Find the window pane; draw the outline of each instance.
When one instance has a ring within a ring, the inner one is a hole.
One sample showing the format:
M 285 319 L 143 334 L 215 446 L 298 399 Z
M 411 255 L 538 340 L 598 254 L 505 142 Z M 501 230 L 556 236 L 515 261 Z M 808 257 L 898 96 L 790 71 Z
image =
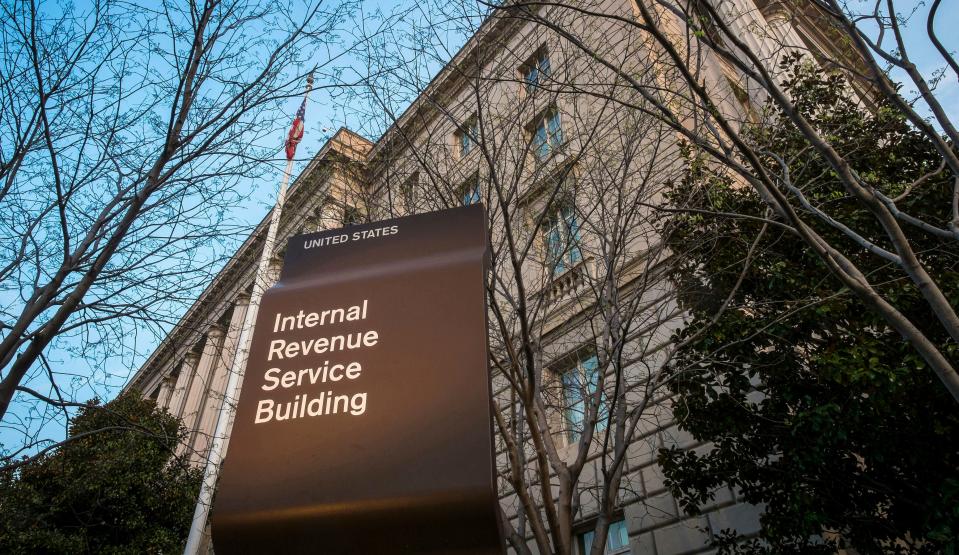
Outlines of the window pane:
M 538 84 L 539 80 L 538 78 L 539 70 L 536 66 L 531 66 L 527 71 L 524 77 L 527 87 L 530 88 L 534 87 Z
M 533 136 L 533 150 L 537 157 L 544 160 L 551 152 L 562 146 L 563 139 L 560 124 L 559 115 L 555 111 L 543 116 L 537 123 Z
M 628 547 L 628 534 L 625 520 L 622 520 L 611 523 L 608 533 L 607 547 L 607 551 L 622 549 Z
M 610 523 L 608 530 L 606 545 L 604 551 L 607 554 L 616 554 L 629 553 L 629 545 L 627 528 L 624 519 Z M 588 531 L 580 535 L 581 547 L 585 555 L 588 555 L 591 549 L 595 535 L 595 531 Z
M 579 244 L 579 225 L 575 211 L 569 203 L 564 203 L 549 216 L 544 233 L 544 240 L 546 247 L 546 258 L 547 266 L 553 269 L 553 275 L 555 276 L 574 266 L 582 260 L 582 254 Z
M 582 535 L 584 553 L 588 554 L 592 546 L 594 536 L 594 532 L 590 531 Z
M 577 216 L 572 206 L 566 204 L 562 211 L 563 220 L 564 220 L 569 230 L 571 238 L 579 239 L 579 228 Z
M 566 225 L 568 237 L 567 239 L 568 249 L 567 257 L 569 266 L 573 266 L 582 260 L 582 254 L 579 245 L 580 237 L 579 226 L 576 214 L 572 207 L 568 206 L 564 208 L 564 218 Z
M 472 185 L 464 188 L 462 200 L 464 205 L 469 205 L 477 203 L 481 200 L 481 195 L 480 186 L 478 180 Z
M 525 87 L 527 94 L 532 93 L 534 89 L 542 84 L 545 77 L 548 77 L 550 73 L 550 65 L 549 60 L 544 54 L 539 57 L 528 66 L 523 73 L 523 78 Z
M 578 244 L 575 243 L 570 247 L 568 256 L 569 264 L 571 267 L 575 265 L 582 260 L 582 254 Z
M 580 373 L 578 367 L 574 367 L 562 375 L 564 394 L 564 401 L 566 405 L 565 415 L 567 420 L 568 436 L 570 441 L 577 441 L 582 431 L 585 412 L 585 404 L 583 386 Z
M 587 402 L 591 401 L 591 397 L 597 390 L 599 382 L 600 373 L 597 356 L 593 354 L 584 357 L 577 361 L 573 368 L 563 373 L 562 377 L 564 398 L 569 441 L 573 442 L 578 441 L 583 431 L 588 407 Z M 608 401 L 604 393 L 600 399 L 595 430 L 600 431 L 605 430 L 609 414 Z
M 598 390 L 601 376 L 597 356 L 593 354 L 580 361 L 580 371 L 585 384 L 588 381 L 588 395 L 592 396 Z M 600 397 L 599 405 L 596 418 L 595 431 L 599 432 L 606 429 L 609 416 L 609 401 L 605 391 Z
M 554 112 L 548 116 L 547 123 L 550 146 L 554 149 L 560 147 L 563 142 L 559 116 L 558 112 Z
M 582 360 L 581 365 L 584 370 L 584 373 L 588 372 L 592 374 L 595 374 L 598 367 L 598 359 L 596 355 L 591 355 Z
M 550 62 L 547 56 L 543 55 L 543 56 L 539 58 L 538 63 L 539 73 L 544 77 L 548 77 L 550 74 Z
M 534 136 L 533 147 L 534 152 L 538 158 L 542 159 L 549 155 L 550 150 L 550 146 L 547 139 L 547 132 L 543 121 L 541 121 L 537 126 Z
M 548 228 L 546 237 L 547 257 L 547 264 L 553 268 L 553 274 L 556 275 L 563 270 L 563 255 L 565 248 L 564 234 L 558 221 L 554 220 Z
M 463 129 L 458 132 L 457 136 L 459 140 L 460 156 L 466 156 L 473 148 L 479 135 L 478 132 L 478 123 L 474 117 L 463 124 Z
M 409 209 L 415 202 L 419 180 L 419 172 L 413 172 L 402 184 L 400 190 L 401 195 L 406 208 Z

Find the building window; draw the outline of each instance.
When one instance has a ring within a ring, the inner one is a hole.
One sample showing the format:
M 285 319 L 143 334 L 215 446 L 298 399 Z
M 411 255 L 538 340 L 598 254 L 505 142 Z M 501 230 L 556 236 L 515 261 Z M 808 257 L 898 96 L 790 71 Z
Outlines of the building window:
M 480 182 L 478 176 L 474 176 L 466 181 L 461 188 L 461 196 L 463 205 L 471 205 L 480 202 L 482 198 L 481 193 Z
M 597 356 L 593 353 L 578 356 L 573 365 L 562 373 L 564 415 L 567 432 L 567 437 L 570 443 L 578 442 L 584 431 L 589 407 L 588 403 L 596 392 L 600 382 L 600 370 Z M 600 404 L 597 414 L 595 431 L 605 430 L 609 415 L 608 399 L 604 393 L 600 399 Z
M 404 180 L 400 187 L 400 193 L 404 207 L 408 212 L 415 205 L 417 192 L 419 185 L 419 172 L 414 172 Z
M 553 276 L 557 276 L 581 262 L 583 257 L 580 245 L 580 223 L 572 202 L 567 202 L 559 205 L 545 221 L 544 239 L 546 254 L 546 262 Z
M 459 150 L 459 155 L 461 158 L 467 156 L 473 149 L 476 146 L 479 135 L 478 121 L 474 115 L 465 122 L 457 133 L 457 142 Z
M 343 226 L 345 227 L 355 225 L 361 223 L 361 215 L 358 207 L 348 205 L 344 207 L 343 218 Z
M 520 72 L 522 76 L 524 87 L 526 94 L 532 94 L 535 89 L 539 87 L 549 78 L 551 70 L 550 61 L 545 49 L 540 49 L 537 53 L 521 66 Z
M 538 118 L 532 132 L 532 149 L 537 159 L 544 160 L 553 152 L 559 149 L 562 145 L 563 141 L 563 137 L 559 113 L 555 108 L 547 111 L 543 116 Z
M 610 524 L 607 534 L 607 540 L 604 553 L 608 555 L 618 555 L 631 553 L 628 538 L 628 533 L 625 520 L 618 520 Z M 580 547 L 583 554 L 589 554 L 591 549 L 595 533 L 594 531 L 589 531 L 580 535 Z

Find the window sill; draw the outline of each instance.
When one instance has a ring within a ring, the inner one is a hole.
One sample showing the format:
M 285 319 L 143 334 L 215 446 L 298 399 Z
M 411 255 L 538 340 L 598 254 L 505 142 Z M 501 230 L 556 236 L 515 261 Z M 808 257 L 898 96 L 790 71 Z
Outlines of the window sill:
M 569 300 L 585 286 L 589 277 L 589 263 L 593 259 L 589 258 L 584 258 L 573 265 L 563 270 L 563 271 L 550 277 L 544 288 L 537 294 L 545 301 L 551 304 Z
M 531 157 L 535 168 L 542 168 L 551 164 L 558 160 L 565 160 L 569 143 L 564 141 L 555 147 L 552 147 L 546 155 L 541 157 L 533 150 L 530 151 Z

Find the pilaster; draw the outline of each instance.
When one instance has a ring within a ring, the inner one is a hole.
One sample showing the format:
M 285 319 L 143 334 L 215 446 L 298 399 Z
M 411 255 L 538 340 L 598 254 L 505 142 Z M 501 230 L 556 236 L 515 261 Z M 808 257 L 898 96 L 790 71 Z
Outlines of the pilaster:
M 804 44 L 794 27 L 793 22 L 794 17 L 787 6 L 782 2 L 771 2 L 762 13 L 768 25 L 768 33 L 776 48 L 772 62 L 772 68 L 777 71 L 780 61 L 787 55 L 798 51 Z M 815 61 L 810 55 L 809 61 Z
M 195 370 L 199 360 L 199 356 L 190 350 L 185 356 L 180 365 L 179 372 L 169 401 L 168 408 L 171 414 L 178 417 L 182 416 L 184 403 L 192 382 Z
M 205 460 L 217 423 L 217 419 L 224 397 L 226 385 L 237 351 L 240 333 L 246 317 L 250 296 L 244 293 L 239 296 L 235 302 L 230 322 L 223 341 L 223 347 L 214 367 L 208 393 L 202 408 L 196 429 L 196 433 L 193 445 L 193 456 L 199 461 Z
M 184 425 L 188 432 L 188 437 L 184 447 L 190 447 L 196 434 L 197 423 L 209 389 L 212 371 L 220 355 L 224 334 L 223 329 L 217 325 L 213 325 L 208 330 L 201 355 L 185 401 L 181 417 Z
M 160 391 L 156 401 L 158 407 L 168 408 L 172 395 L 175 384 L 175 379 L 170 374 L 162 378 L 160 386 Z

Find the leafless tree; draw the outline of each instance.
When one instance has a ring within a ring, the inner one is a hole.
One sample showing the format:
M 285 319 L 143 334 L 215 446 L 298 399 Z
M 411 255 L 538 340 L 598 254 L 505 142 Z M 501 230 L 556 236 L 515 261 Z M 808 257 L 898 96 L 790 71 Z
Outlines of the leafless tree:
M 610 524 L 621 518 L 623 506 L 643 498 L 636 468 L 652 460 L 663 406 L 663 364 L 672 352 L 671 332 L 681 323 L 675 288 L 665 278 L 677 254 L 667 249 L 668 220 L 649 208 L 660 204 L 670 180 L 681 178 L 680 143 L 668 126 L 645 112 L 621 110 L 623 103 L 642 101 L 613 70 L 591 62 L 578 47 L 544 27 L 515 35 L 510 18 L 492 20 L 475 29 L 484 16 L 483 6 L 444 3 L 393 15 L 401 21 L 369 45 L 365 96 L 350 99 L 352 107 L 369 106 L 364 118 L 389 129 L 372 152 L 365 200 L 370 218 L 415 213 L 482 201 L 487 208 L 493 260 L 487 290 L 502 518 L 510 546 L 518 553 L 577 553 L 582 521 L 590 522 L 592 554 L 604 553 Z M 630 55 L 630 41 L 610 45 L 601 28 L 593 28 L 590 42 L 609 56 L 619 56 L 622 72 L 644 74 L 650 68 Z M 458 55 L 445 43 L 447 33 L 477 34 Z M 441 76 L 430 81 L 431 72 L 452 58 Z
M 919 6 L 890 0 L 853 4 L 832 0 L 817 0 L 801 3 L 765 1 L 691 0 L 632 0 L 626 8 L 575 2 L 516 2 L 491 7 L 506 17 L 535 21 L 552 30 L 618 76 L 644 102 L 619 102 L 622 108 L 642 112 L 669 126 L 708 162 L 729 169 L 764 200 L 779 224 L 803 240 L 847 287 L 909 342 L 958 401 L 959 375 L 946 353 L 950 346 L 936 344 L 890 299 L 882 294 L 852 258 L 863 250 L 901 269 L 902 276 L 920 292 L 936 322 L 955 342 L 959 340 L 959 317 L 949 295 L 932 276 L 923 255 L 910 243 L 906 229 L 951 240 L 959 239 L 959 159 L 956 152 L 957 129 L 935 91 L 938 81 L 959 79 L 954 53 L 943 45 L 936 18 L 941 2 L 933 1 L 919 23 Z M 864 110 L 883 108 L 897 111 L 933 144 L 943 159 L 939 166 L 928 168 L 926 175 L 893 194 L 890 184 L 875 184 L 868 179 L 869 168 L 855 167 L 834 148 L 834 139 L 821 133 L 784 90 L 777 64 L 789 53 L 801 52 L 825 71 L 839 71 L 849 78 Z M 772 154 L 758 150 L 741 132 L 743 123 L 762 120 L 761 106 L 767 102 L 783 113 L 808 142 L 808 147 L 832 169 L 837 194 L 854 201 L 872 216 L 883 233 L 869 237 L 853 224 L 832 218 L 828 206 L 813 205 L 803 194 L 803 183 L 794 182 L 783 162 L 781 171 L 773 171 L 763 162 Z M 636 54 L 651 62 L 657 78 L 645 81 L 623 69 L 619 60 L 596 50 L 585 38 L 584 30 L 606 25 L 632 29 L 639 38 Z M 947 169 L 953 182 L 953 201 L 941 220 L 922 219 L 900 208 L 901 199 L 921 188 Z M 926 37 L 941 66 L 928 75 L 920 72 L 910 53 L 922 46 L 907 41 L 904 27 L 911 16 L 913 25 L 925 23 Z M 813 229 L 812 221 L 829 224 L 850 241 L 830 241 Z M 902 75 L 908 85 L 902 89 L 893 82 L 891 74 Z
M 449 206 L 476 199 L 470 188 L 476 183 L 489 212 L 494 268 L 488 288 L 491 358 L 494 362 L 504 519 L 513 549 L 524 554 L 530 537 L 540 552 L 570 553 L 574 548 L 574 522 L 595 513 L 593 554 L 603 553 L 606 527 L 629 493 L 630 447 L 641 443 L 643 423 L 656 413 L 661 376 L 658 371 L 677 346 L 667 338 L 680 315 L 672 301 L 677 291 L 662 278 L 675 254 L 661 246 L 669 233 L 668 216 L 685 210 L 681 200 L 662 196 L 670 180 L 678 178 L 682 155 L 727 171 L 766 202 L 767 211 L 756 214 L 727 214 L 719 207 L 700 215 L 756 219 L 799 236 L 851 290 L 907 340 L 958 400 L 959 379 L 943 345 L 936 345 L 854 263 L 863 251 L 897 266 L 922 295 L 940 327 L 959 340 L 956 311 L 909 241 L 905 229 L 956 239 L 956 202 L 942 221 L 925 221 L 900 209 L 896 203 L 945 171 L 956 177 L 955 130 L 935 91 L 937 81 L 959 77 L 953 55 L 936 34 L 938 0 L 924 14 L 928 38 L 941 57 L 942 69 L 924 77 L 916 67 L 902 29 L 906 18 L 892 0 L 878 0 L 863 14 L 838 1 L 631 0 L 627 2 L 525 1 L 497 3 L 479 1 L 420 3 L 388 37 L 368 51 L 370 120 L 387 129 L 370 181 L 380 187 L 369 199 L 387 198 L 378 210 L 405 213 Z M 896 194 L 867 178 L 868 168 L 853 168 L 784 91 L 779 63 L 797 52 L 825 71 L 844 73 L 864 110 L 896 109 L 937 147 L 943 162 Z M 784 112 L 833 171 L 836 190 L 872 215 L 883 234 L 871 237 L 830 215 L 828 206 L 812 205 L 788 171 L 770 171 L 769 158 L 744 134 L 744 127 L 762 125 L 766 103 Z M 535 134 L 553 109 L 560 115 L 564 146 L 537 163 L 544 138 Z M 537 62 L 530 54 L 541 43 L 562 59 L 529 92 L 523 72 Z M 595 354 L 598 382 L 582 379 L 580 396 L 562 379 L 583 353 Z M 448 35 L 477 33 L 475 45 L 458 54 L 444 42 Z M 812 223 L 832 225 L 850 241 L 827 241 Z M 510 42 L 509 24 L 533 23 L 537 31 Z M 554 270 L 576 243 L 583 262 Z M 890 80 L 893 70 L 907 78 L 914 98 Z M 432 72 L 448 62 L 449 78 L 431 81 Z
M 348 3 L 229 0 L 138 2 L 96 0 L 82 7 L 67 3 L 12 0 L 2 3 L 0 74 L 0 301 L 2 316 L 0 339 L 0 414 L 7 430 L 24 432 L 24 442 L 7 454 L 7 459 L 31 448 L 39 425 L 28 419 L 76 405 L 72 389 L 105 378 L 102 366 L 111 356 L 133 357 L 143 345 L 167 332 L 184 306 L 206 285 L 239 232 L 250 229 L 234 213 L 247 185 L 271 170 L 290 116 L 277 108 L 283 100 L 303 94 L 303 76 L 315 67 L 319 87 L 327 87 L 344 51 L 335 31 L 353 7 Z M 24 410 L 11 410 L 11 402 L 18 393 Z

